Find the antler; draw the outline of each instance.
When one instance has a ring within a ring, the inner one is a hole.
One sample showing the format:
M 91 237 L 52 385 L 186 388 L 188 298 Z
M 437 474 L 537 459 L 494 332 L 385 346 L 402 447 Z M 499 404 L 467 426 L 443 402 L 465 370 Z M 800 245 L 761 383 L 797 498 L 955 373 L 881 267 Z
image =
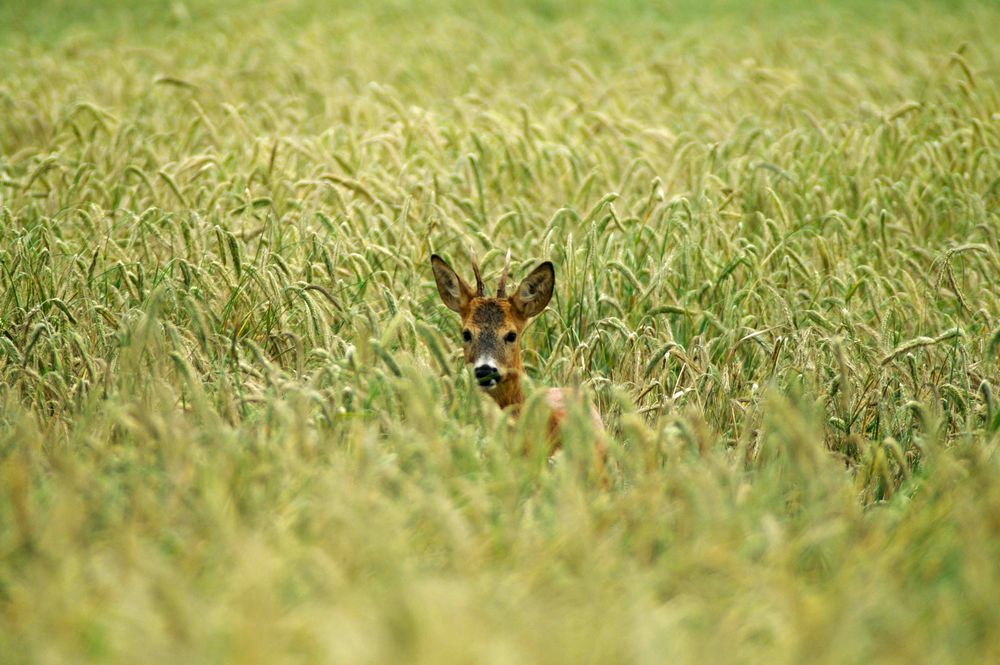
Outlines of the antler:
M 484 285 L 479 268 L 475 251 L 473 246 L 470 243 L 470 253 L 472 265 L 476 280 L 476 297 L 484 297 Z
M 511 260 L 511 252 L 509 248 L 506 255 L 504 268 L 498 284 L 497 293 L 497 297 L 500 298 L 506 297 L 506 281 L 508 276 Z

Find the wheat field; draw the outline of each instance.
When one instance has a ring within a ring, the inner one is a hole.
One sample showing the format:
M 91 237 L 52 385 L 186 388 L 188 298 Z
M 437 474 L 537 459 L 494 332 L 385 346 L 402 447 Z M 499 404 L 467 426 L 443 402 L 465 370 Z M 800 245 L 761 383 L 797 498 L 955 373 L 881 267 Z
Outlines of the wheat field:
M 425 2 L 5 0 L 0 17 L 0 663 L 641 663 L 1000 663 L 1000 344 L 1000 10 L 994 2 L 750 2 Z M 525 335 L 525 364 L 535 398 L 548 386 L 579 386 L 605 417 L 610 444 L 607 483 L 594 478 L 586 413 L 571 416 L 560 457 L 547 461 L 538 409 L 515 422 L 483 395 L 462 363 L 459 320 L 437 298 L 428 258 L 438 252 L 469 279 L 471 249 L 494 285 L 510 248 L 515 281 L 545 259 L 556 264 L 556 293 Z

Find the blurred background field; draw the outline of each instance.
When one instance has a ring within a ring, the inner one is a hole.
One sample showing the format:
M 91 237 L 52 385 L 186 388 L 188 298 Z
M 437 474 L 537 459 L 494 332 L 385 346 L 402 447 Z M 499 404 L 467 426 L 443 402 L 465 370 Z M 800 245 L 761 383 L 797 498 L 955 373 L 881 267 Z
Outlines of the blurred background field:
M 0 19 L 0 663 L 1000 663 L 1000 193 L 1000 10 L 994 2 L 422 2 L 81 2 L 4 0 Z M 476 390 L 461 364 L 459 324 L 436 296 L 428 258 L 436 250 L 467 276 L 470 244 L 493 285 L 510 247 L 517 279 L 546 257 L 557 266 L 553 304 L 526 333 L 526 364 L 533 386 L 581 385 L 599 406 L 612 434 L 610 488 L 591 477 L 587 418 L 573 420 L 558 464 L 518 453 L 545 429 L 536 418 L 513 424 Z

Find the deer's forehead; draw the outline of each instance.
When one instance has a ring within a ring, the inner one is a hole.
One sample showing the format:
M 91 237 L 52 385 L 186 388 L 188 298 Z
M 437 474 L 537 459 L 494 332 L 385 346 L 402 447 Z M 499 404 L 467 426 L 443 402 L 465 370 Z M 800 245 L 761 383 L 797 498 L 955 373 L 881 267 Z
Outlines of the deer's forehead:
M 514 323 L 510 305 L 507 301 L 496 299 L 490 299 L 472 303 L 469 315 L 469 321 L 478 328 L 485 329 L 499 329 L 508 323 Z

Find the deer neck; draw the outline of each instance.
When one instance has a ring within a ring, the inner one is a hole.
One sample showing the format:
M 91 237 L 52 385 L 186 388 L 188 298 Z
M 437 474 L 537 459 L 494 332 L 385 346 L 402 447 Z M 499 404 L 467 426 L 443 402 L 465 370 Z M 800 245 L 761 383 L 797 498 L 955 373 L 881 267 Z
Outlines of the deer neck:
M 505 379 L 492 391 L 491 395 L 501 409 L 505 409 L 510 406 L 514 412 L 518 413 L 522 404 L 525 400 L 521 379 L 521 371 L 510 372 Z

